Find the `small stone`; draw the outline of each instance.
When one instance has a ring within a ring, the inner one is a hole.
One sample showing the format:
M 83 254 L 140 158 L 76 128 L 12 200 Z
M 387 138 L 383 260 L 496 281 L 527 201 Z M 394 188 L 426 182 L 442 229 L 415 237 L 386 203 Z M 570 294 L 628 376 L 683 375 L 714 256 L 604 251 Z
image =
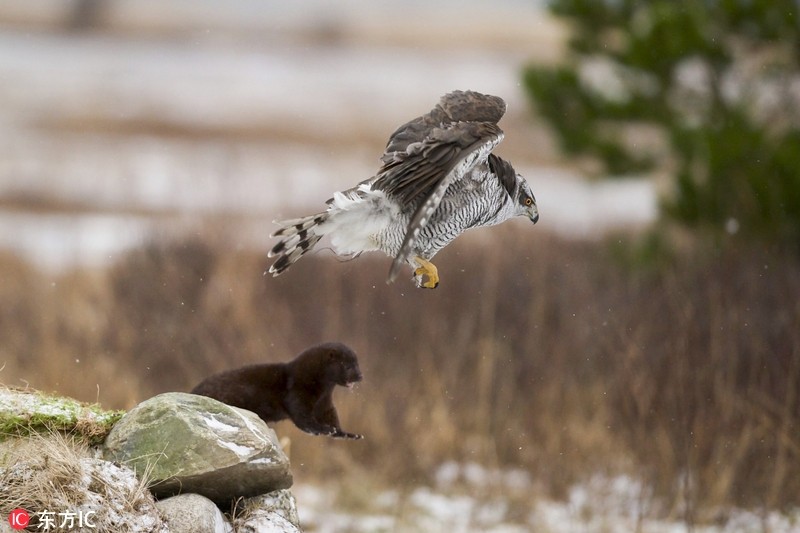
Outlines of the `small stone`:
M 244 521 L 237 521 L 237 527 L 236 531 L 240 533 L 302 533 L 302 530 L 290 522 L 280 514 L 274 513 L 261 513 Z
M 235 522 L 238 531 L 273 531 L 269 529 L 259 529 L 258 524 L 267 522 L 283 524 L 283 520 L 277 520 L 276 516 L 281 517 L 291 525 L 294 529 L 279 529 L 275 531 L 300 531 L 300 522 L 295 498 L 289 490 L 278 490 L 266 494 L 246 499 L 240 505 L 244 510 Z
M 235 530 L 240 533 L 259 533 L 263 532 L 286 533 L 297 533 L 301 532 L 295 498 L 289 490 L 278 490 L 270 493 L 246 499 L 240 504 L 243 511 L 234 520 Z
M 198 494 L 182 494 L 158 501 L 156 505 L 169 529 L 170 533 L 233 533 L 233 527 L 214 503 L 207 498 Z

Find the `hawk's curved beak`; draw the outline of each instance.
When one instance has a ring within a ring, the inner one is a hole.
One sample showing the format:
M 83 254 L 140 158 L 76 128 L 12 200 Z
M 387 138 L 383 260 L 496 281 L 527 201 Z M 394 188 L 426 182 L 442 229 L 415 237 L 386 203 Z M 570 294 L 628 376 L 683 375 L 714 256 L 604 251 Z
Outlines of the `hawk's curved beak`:
M 539 219 L 539 215 L 538 210 L 536 205 L 535 204 L 531 206 L 530 206 L 528 210 L 528 216 L 531 221 L 535 224 L 537 223 Z

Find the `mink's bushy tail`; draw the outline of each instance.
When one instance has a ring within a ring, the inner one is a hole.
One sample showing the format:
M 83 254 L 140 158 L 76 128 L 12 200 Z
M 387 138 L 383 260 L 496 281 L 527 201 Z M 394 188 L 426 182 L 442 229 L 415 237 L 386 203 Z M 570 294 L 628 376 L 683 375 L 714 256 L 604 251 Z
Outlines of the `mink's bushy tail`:
M 287 269 L 305 254 L 310 251 L 323 236 L 316 231 L 319 225 L 327 221 L 329 215 L 327 211 L 305 217 L 277 222 L 282 227 L 273 233 L 271 237 L 278 237 L 282 239 L 270 250 L 268 257 L 278 257 L 268 270 L 273 276 L 278 276 Z

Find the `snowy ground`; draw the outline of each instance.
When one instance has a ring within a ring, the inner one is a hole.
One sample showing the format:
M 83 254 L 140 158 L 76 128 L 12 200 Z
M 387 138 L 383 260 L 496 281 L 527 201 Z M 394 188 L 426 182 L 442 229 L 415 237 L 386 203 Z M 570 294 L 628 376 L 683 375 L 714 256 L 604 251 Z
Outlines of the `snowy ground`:
M 403 493 L 392 490 L 374 493 L 366 502 L 362 498 L 359 509 L 345 510 L 349 500 L 340 487 L 296 484 L 292 490 L 297 500 L 302 525 L 306 531 L 325 533 L 354 532 L 422 532 L 445 531 L 453 533 L 481 532 L 594 533 L 635 532 L 646 533 L 750 533 L 800 533 L 800 508 L 789 516 L 773 512 L 760 514 L 736 509 L 725 510 L 724 522 L 717 525 L 697 525 L 692 528 L 680 520 L 655 518 L 657 504 L 641 482 L 626 476 L 608 477 L 596 476 L 570 489 L 566 501 L 556 501 L 539 494 L 528 473 L 520 470 L 493 472 L 474 464 L 460 465 L 451 462 L 440 467 L 435 488 L 421 487 Z

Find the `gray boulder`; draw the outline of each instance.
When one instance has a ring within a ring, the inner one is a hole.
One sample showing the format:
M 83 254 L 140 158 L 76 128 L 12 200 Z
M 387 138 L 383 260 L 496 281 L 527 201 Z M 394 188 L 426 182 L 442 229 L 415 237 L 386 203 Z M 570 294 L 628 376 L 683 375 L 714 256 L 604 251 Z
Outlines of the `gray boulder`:
M 165 393 L 146 400 L 127 413 L 115 425 L 104 443 L 104 455 L 106 459 L 129 465 L 139 475 L 151 480 L 150 490 L 159 498 L 183 492 L 200 494 L 219 504 L 227 504 L 240 497 L 249 497 L 288 488 L 293 484 L 288 459 L 282 450 L 274 432 L 252 412 L 232 407 L 207 397 L 183 393 Z
M 168 527 L 170 533 L 233 533 L 233 527 L 214 503 L 207 498 L 198 494 L 182 494 L 158 501 L 156 505 Z

